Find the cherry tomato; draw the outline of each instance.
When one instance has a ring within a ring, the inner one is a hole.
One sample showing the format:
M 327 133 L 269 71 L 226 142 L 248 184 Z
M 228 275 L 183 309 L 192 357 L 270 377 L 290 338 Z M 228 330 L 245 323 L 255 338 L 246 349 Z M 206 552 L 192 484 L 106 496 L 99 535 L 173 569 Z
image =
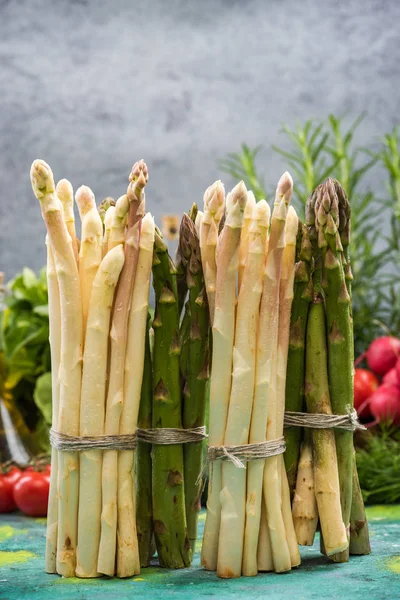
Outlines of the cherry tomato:
M 14 500 L 19 510 L 30 516 L 41 517 L 47 515 L 47 509 L 50 481 L 49 471 L 29 471 L 24 473 L 14 486 L 13 491 Z
M 12 467 L 8 472 L 4 473 L 0 473 L 0 513 L 10 512 L 17 509 L 13 496 L 13 487 L 16 481 L 20 478 L 22 474 L 20 470 L 16 467 Z
M 354 383 L 354 405 L 357 411 L 379 386 L 379 382 L 376 376 L 370 371 L 366 369 L 359 368 L 355 370 Z M 371 416 L 371 412 L 367 403 L 358 415 L 363 418 L 367 418 Z

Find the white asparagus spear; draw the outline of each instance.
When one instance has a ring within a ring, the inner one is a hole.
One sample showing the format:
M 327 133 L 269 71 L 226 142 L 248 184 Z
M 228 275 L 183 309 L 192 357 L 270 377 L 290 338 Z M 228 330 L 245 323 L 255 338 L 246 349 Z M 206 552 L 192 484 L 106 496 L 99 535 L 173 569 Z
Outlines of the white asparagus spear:
M 118 286 L 114 305 L 110 335 L 111 341 L 109 377 L 109 382 L 106 405 L 105 434 L 110 435 L 115 435 L 119 434 L 120 420 L 124 398 L 124 379 L 130 305 L 135 277 L 139 248 L 140 222 L 144 213 L 144 188 L 148 179 L 147 168 L 143 160 L 134 165 L 132 172 L 135 176 L 129 187 L 125 203 L 124 196 L 117 201 L 114 223 L 110 233 L 109 248 L 116 242 L 116 238 L 122 239 L 122 234 L 126 221 L 131 222 L 126 235 L 125 252 L 125 261 Z M 102 498 L 101 531 L 98 562 L 98 571 L 109 576 L 113 575 L 115 571 L 117 520 L 118 466 L 118 452 L 114 450 L 106 450 L 103 454 L 102 477 Z M 128 215 L 124 212 L 126 206 Z
M 267 420 L 270 399 L 275 387 L 275 376 L 273 364 L 277 352 L 279 312 L 279 290 L 281 263 L 285 240 L 285 221 L 293 187 L 292 177 L 288 173 L 284 173 L 278 183 L 272 217 L 260 311 L 256 361 L 256 378 L 249 443 L 259 443 L 266 440 Z M 247 495 L 243 566 L 243 573 L 248 576 L 257 575 L 257 543 L 259 535 L 261 512 L 262 488 L 264 464 L 262 460 L 248 462 L 247 475 Z M 290 557 L 286 540 L 282 544 L 281 552 L 284 558 L 284 565 L 290 567 Z M 264 560 L 262 556 L 264 549 L 269 553 L 269 549 L 265 546 L 259 546 L 259 559 L 261 563 L 268 563 L 268 557 Z M 285 535 L 283 520 L 281 518 L 280 531 L 281 535 Z M 281 513 L 279 504 L 277 510 Z
M 253 211 L 256 204 L 255 196 L 250 189 L 247 194 L 247 202 L 245 210 L 240 242 L 239 249 L 239 258 L 238 281 L 238 290 L 240 291 L 241 286 L 246 263 L 247 254 L 248 250 L 249 238 L 249 229 L 252 222 L 253 216 Z
M 55 193 L 53 174 L 49 166 L 43 160 L 34 160 L 31 169 L 31 181 L 33 190 L 41 205 L 42 213 L 47 229 L 55 263 L 60 293 L 61 331 L 60 369 L 59 374 L 60 384 L 59 419 L 58 426 L 61 433 L 75 436 L 79 435 L 79 415 L 82 369 L 82 343 L 83 337 L 81 300 L 78 269 L 73 251 L 71 237 L 67 230 L 60 202 Z M 58 491 L 59 495 L 58 514 L 57 558 L 57 573 L 71 578 L 75 574 L 79 483 L 79 463 L 77 452 L 59 452 L 58 471 Z
M 224 187 L 221 181 L 218 180 L 208 187 L 204 194 L 204 213 L 201 221 L 200 238 L 200 245 L 203 271 L 210 313 L 210 320 L 212 326 L 214 317 L 215 307 L 216 283 L 217 276 L 216 249 L 218 240 L 219 224 L 224 212 L 224 206 L 225 194 Z
M 102 261 L 94 279 L 88 315 L 82 382 L 80 421 L 80 436 L 95 436 L 102 435 L 104 431 L 105 399 L 107 372 L 107 359 L 110 319 L 115 289 L 124 263 L 124 252 L 121 244 L 112 249 Z M 100 534 L 101 500 L 102 450 L 88 450 L 80 453 L 80 492 L 78 522 L 78 540 L 76 576 L 86 578 L 99 576 L 97 569 L 97 563 Z
M 87 321 L 91 294 L 93 282 L 102 259 L 102 247 L 103 227 L 102 222 L 95 203 L 95 198 L 92 190 L 88 187 L 83 185 L 76 191 L 75 198 L 80 214 L 82 225 L 81 242 L 79 256 L 79 272 L 81 288 L 82 306 L 84 337 L 85 338 Z
M 210 446 L 219 446 L 223 444 L 230 395 L 235 319 L 236 291 L 236 284 L 238 264 L 238 250 L 245 206 L 247 199 L 247 191 L 244 183 L 240 182 L 227 197 L 226 206 L 227 211 L 225 224 L 221 234 L 217 262 L 216 294 L 215 301 L 215 313 L 213 325 L 213 347 L 212 370 L 210 389 L 210 414 L 209 437 L 208 442 Z M 211 465 L 207 511 L 202 550 L 202 564 L 208 570 L 216 570 L 217 566 L 218 542 L 220 523 L 220 493 L 222 485 L 221 472 L 221 464 L 218 460 Z
M 318 522 L 318 511 L 315 493 L 311 441 L 307 439 L 302 446 L 298 466 L 297 477 L 292 509 L 293 520 L 298 544 L 308 546 L 313 545 Z
M 111 223 L 108 239 L 108 251 L 117 245 L 125 242 L 125 234 L 128 217 L 129 205 L 128 196 L 125 194 L 118 199 L 110 217 Z
M 253 400 L 255 373 L 255 360 L 259 311 L 265 260 L 265 248 L 271 210 L 265 201 L 260 201 L 257 205 L 250 200 L 252 215 L 248 226 L 246 245 L 246 262 L 239 294 L 236 316 L 235 341 L 233 357 L 232 384 L 224 445 L 239 445 L 246 444 L 248 440 Z M 217 574 L 221 577 L 240 577 L 242 568 L 243 544 L 237 541 L 243 541 L 245 522 L 246 488 L 246 469 L 238 468 L 230 461 L 222 463 L 221 517 L 221 524 L 219 537 Z
M 79 261 L 79 240 L 76 235 L 74 209 L 74 200 L 72 184 L 66 179 L 62 179 L 57 183 L 56 190 L 56 194 L 62 203 L 65 223 L 68 231 L 71 237 L 74 254 L 77 264 Z
M 257 567 L 259 572 L 270 572 L 274 570 L 270 537 L 267 521 L 264 498 L 262 498 L 261 509 L 261 515 L 260 520 L 257 553 Z M 252 572 L 248 574 L 252 577 Z M 242 575 L 246 575 L 245 571 Z
M 123 407 L 120 424 L 120 434 L 134 434 L 136 430 L 141 393 L 145 348 L 145 342 L 148 307 L 149 291 L 153 256 L 154 236 L 154 219 L 148 212 L 143 219 L 141 228 L 139 253 L 129 318 L 127 347 L 125 362 L 125 379 Z M 118 487 L 117 554 L 117 576 L 122 577 L 129 577 L 140 573 L 140 562 L 136 526 L 135 503 L 134 460 L 134 451 L 120 451 L 118 458 Z
M 296 213 L 292 207 L 287 211 L 287 205 L 282 199 L 283 212 L 287 214 L 285 233 L 285 246 L 282 257 L 279 296 L 278 327 L 274 328 L 272 346 L 276 349 L 271 361 L 271 381 L 268 410 L 267 441 L 283 437 L 283 419 L 285 399 L 285 391 L 287 352 L 289 336 L 290 316 L 290 308 L 293 295 L 293 288 L 295 245 L 298 226 L 298 221 Z M 283 461 L 281 456 L 275 456 L 265 460 L 263 484 L 266 504 L 267 521 L 270 533 L 272 552 L 275 572 L 289 571 L 292 565 L 299 564 L 300 559 L 292 521 L 290 506 L 282 510 L 282 469 L 286 473 L 282 467 Z M 286 502 L 290 502 L 289 493 L 285 498 Z M 289 509 L 289 521 L 287 518 Z
M 104 230 L 102 248 L 102 253 L 104 257 L 108 251 L 108 246 L 111 229 L 114 218 L 115 212 L 115 206 L 110 206 L 106 212 L 104 220 Z
M 285 247 L 283 252 L 280 283 L 278 348 L 277 361 L 276 396 L 278 436 L 283 434 L 283 425 L 285 402 L 285 394 L 290 326 L 291 306 L 292 306 L 295 263 L 296 239 L 298 228 L 298 218 L 294 207 L 290 206 L 288 210 L 285 231 Z M 282 454 L 276 458 L 278 465 L 278 471 L 280 471 L 282 502 L 282 513 L 291 560 L 292 566 L 298 566 L 301 561 L 292 516 L 290 493 Z
M 49 325 L 49 336 L 51 356 L 52 403 L 52 427 L 58 431 L 59 400 L 60 390 L 59 377 L 61 342 L 61 319 L 59 289 L 52 248 L 48 236 L 46 236 L 47 254 L 47 273 L 48 295 Z M 57 491 L 58 465 L 58 451 L 52 448 L 51 453 L 51 468 L 50 485 L 47 518 L 45 567 L 47 573 L 56 573 L 57 538 L 58 520 L 58 495 Z

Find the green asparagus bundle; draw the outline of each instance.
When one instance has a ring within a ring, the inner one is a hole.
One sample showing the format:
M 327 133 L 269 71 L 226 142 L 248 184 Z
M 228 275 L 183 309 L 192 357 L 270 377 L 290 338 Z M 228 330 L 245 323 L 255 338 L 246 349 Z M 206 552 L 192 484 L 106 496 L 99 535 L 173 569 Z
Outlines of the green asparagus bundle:
M 153 380 L 154 384 L 152 424 L 154 428 L 182 428 L 182 410 L 180 380 L 180 360 L 179 313 L 176 274 L 176 269 L 168 254 L 168 250 L 159 230 L 156 229 L 153 268 L 153 282 L 156 301 L 154 321 Z M 189 566 L 191 555 L 186 524 L 184 489 L 184 469 L 182 444 L 174 445 L 153 445 L 152 454 L 153 463 L 152 480 L 152 491 L 154 532 L 160 565 L 169 568 L 180 568 Z
M 312 299 L 312 280 L 311 276 L 312 264 L 312 249 L 307 228 L 299 219 L 296 246 L 296 258 L 294 288 L 294 295 L 291 312 L 290 332 L 287 369 L 285 406 L 286 411 L 302 411 L 304 403 L 305 350 L 306 329 L 309 306 Z M 290 491 L 292 497 L 296 482 L 297 468 L 302 437 L 302 429 L 298 427 L 289 427 L 285 429 L 286 450 L 284 457 Z
M 185 347 L 184 357 L 187 365 L 183 367 L 186 376 L 183 391 L 183 428 L 191 428 L 205 425 L 206 397 L 206 388 L 209 375 L 209 335 L 210 331 L 209 312 L 203 277 L 198 236 L 193 220 L 196 211 L 191 211 L 192 219 L 184 213 L 180 230 L 180 255 L 185 256 L 184 265 L 189 296 L 185 309 L 183 320 L 184 329 L 187 334 L 183 336 Z M 188 444 L 184 445 L 184 472 L 186 515 L 190 545 L 193 554 L 197 537 L 197 524 L 202 486 L 201 476 L 203 459 L 203 441 Z
M 153 534 L 152 493 L 152 472 L 151 445 L 144 442 L 138 441 L 136 453 L 136 512 L 137 530 L 139 549 L 140 565 L 144 567 L 149 565 L 153 552 L 152 544 Z M 152 427 L 152 395 L 153 391 L 152 364 L 150 345 L 150 315 L 148 315 L 147 329 L 145 347 L 145 356 L 139 413 L 138 418 L 138 427 L 144 429 L 148 429 Z

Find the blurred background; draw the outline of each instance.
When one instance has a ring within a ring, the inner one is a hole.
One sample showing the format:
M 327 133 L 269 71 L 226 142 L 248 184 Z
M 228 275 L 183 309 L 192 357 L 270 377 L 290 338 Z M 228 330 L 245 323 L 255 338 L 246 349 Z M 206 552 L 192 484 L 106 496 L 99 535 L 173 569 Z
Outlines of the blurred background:
M 146 202 L 159 223 L 162 213 L 182 213 L 194 200 L 201 204 L 204 189 L 217 178 L 222 178 L 228 187 L 234 181 L 220 169 L 218 161 L 229 152 L 238 152 L 243 141 L 251 147 L 263 144 L 256 163 L 270 193 L 283 170 L 289 167 L 287 160 L 272 150 L 272 144 L 288 149 L 291 141 L 281 132 L 283 122 L 293 128 L 309 119 L 325 120 L 329 114 L 344 118 L 348 126 L 365 110 L 366 117 L 357 131 L 357 144 L 374 148 L 383 134 L 392 129 L 398 118 L 398 98 L 395 92 L 400 73 L 400 47 L 398 43 L 399 3 L 376 0 L 345 2 L 261 0 L 148 1 L 32 0 L 1 1 L 0 6 L 0 142 L 1 218 L 0 245 L 1 267 L 8 278 L 25 265 L 37 270 L 45 263 L 44 235 L 45 229 L 29 181 L 29 168 L 34 158 L 41 157 L 50 164 L 57 179 L 68 177 L 75 189 L 84 183 L 93 188 L 98 200 L 108 195 L 117 197 L 125 191 L 130 168 L 137 159 L 145 158 L 151 170 Z M 376 193 L 382 192 L 383 178 L 377 170 L 370 184 Z
M 0 0 L 0 268 L 9 284 L 0 304 L 7 305 L 2 333 L 8 366 L 7 382 L 27 423 L 46 448 L 51 402 L 46 275 L 41 269 L 45 263 L 45 228 L 29 180 L 30 164 L 39 157 L 51 164 L 56 180 L 67 177 L 74 186 L 90 185 L 99 203 L 106 195 L 116 198 L 125 192 L 132 163 L 144 157 L 151 176 L 146 192 L 147 206 L 160 226 L 164 215 L 181 215 L 195 201 L 201 206 L 204 189 L 220 177 L 228 188 L 241 177 L 258 197 L 270 200 L 282 171 L 289 169 L 295 181 L 294 204 L 302 216 L 307 195 L 329 175 L 339 178 L 350 198 L 352 207 L 351 259 L 354 274 L 353 297 L 356 356 L 362 356 L 375 337 L 400 334 L 399 268 L 400 210 L 400 144 L 396 126 L 399 121 L 400 46 L 399 42 L 400 2 L 379 0 L 327 1 L 263 0 L 133 1 L 56 0 Z M 358 460 L 363 489 L 368 501 L 383 502 L 400 500 L 400 447 L 389 428 Z M 368 371 L 355 406 L 362 404 L 381 382 L 382 373 Z M 394 384 L 400 408 L 400 377 Z M 386 481 L 394 482 L 388 498 Z M 372 419 L 366 408 L 365 419 Z

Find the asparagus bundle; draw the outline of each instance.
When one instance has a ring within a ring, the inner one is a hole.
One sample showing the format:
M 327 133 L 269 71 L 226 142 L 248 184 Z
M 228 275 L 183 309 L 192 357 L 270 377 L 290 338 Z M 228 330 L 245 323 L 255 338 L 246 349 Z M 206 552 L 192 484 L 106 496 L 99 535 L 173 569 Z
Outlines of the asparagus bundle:
M 148 178 L 146 165 L 140 160 L 133 168 L 127 193 L 118 200 L 115 207 L 108 201 L 102 204 L 105 232 L 90 189 L 83 185 L 75 195 L 82 222 L 82 241 L 80 245 L 75 233 L 72 186 L 64 179 L 56 186 L 62 202 L 55 192 L 53 176 L 50 167 L 42 161 L 36 160 L 31 167 L 32 188 L 40 202 L 48 233 L 48 267 L 51 349 L 53 376 L 53 429 L 60 434 L 91 439 L 107 433 L 130 435 L 135 434 L 144 365 L 146 322 L 154 237 L 154 222 L 150 214 L 144 216 L 144 187 Z M 104 572 L 112 575 L 116 564 L 118 575 L 124 577 L 139 572 L 139 555 L 137 545 L 133 477 L 134 450 L 113 450 L 85 449 L 79 454 L 73 451 L 52 451 L 53 462 L 46 548 L 46 570 L 68 576 L 95 577 Z M 116 535 L 118 527 L 118 546 L 116 554 Z

